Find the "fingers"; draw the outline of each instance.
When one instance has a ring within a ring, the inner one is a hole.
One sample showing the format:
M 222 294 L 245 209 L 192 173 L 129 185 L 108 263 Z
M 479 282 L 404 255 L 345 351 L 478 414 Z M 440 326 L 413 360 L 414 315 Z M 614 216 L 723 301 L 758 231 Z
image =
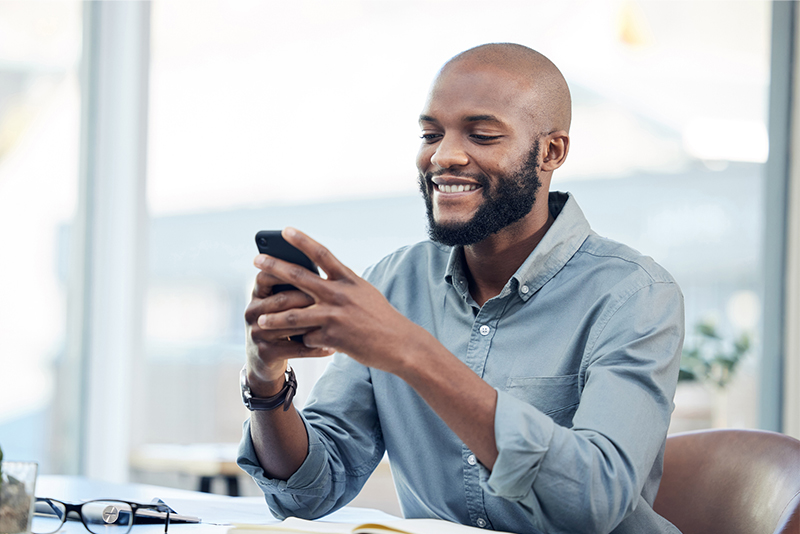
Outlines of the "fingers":
M 258 297 L 259 285 L 257 282 L 254 292 L 253 298 L 245 310 L 245 319 L 248 324 L 254 324 L 260 315 L 279 312 L 294 308 L 302 308 L 312 305 L 315 301 L 308 295 L 296 290 L 290 290 L 263 297 Z
M 315 328 L 263 328 L 257 323 L 247 324 L 247 340 L 249 347 L 248 352 L 265 361 L 271 361 L 299 357 L 314 357 L 327 354 L 323 354 L 305 345 L 302 340 L 297 340 L 296 336 L 304 336 L 316 330 Z M 263 317 L 272 317 L 272 315 L 264 315 Z
M 266 297 L 262 299 L 254 297 L 248 305 L 245 311 L 245 321 L 250 329 L 249 336 L 256 342 L 272 342 L 285 340 L 289 337 L 307 334 L 311 329 L 307 327 L 288 326 L 281 328 L 262 328 L 258 323 L 259 317 L 265 316 L 289 310 L 304 308 L 314 303 L 311 297 L 299 291 L 291 290 Z
M 260 315 L 254 327 L 260 330 L 266 338 L 275 339 L 281 334 L 298 331 L 303 333 L 303 344 L 308 347 L 322 347 L 337 348 L 336 337 L 330 335 L 337 330 L 331 327 L 330 322 L 331 316 L 316 306 L 307 308 L 286 310 L 282 312 Z
M 261 271 L 257 276 L 257 283 L 253 296 L 263 298 L 269 295 L 276 284 L 289 284 L 317 299 L 328 295 L 328 291 L 326 281 L 316 274 L 302 267 L 268 255 L 260 254 L 254 259 L 254 264 Z M 338 280 L 351 280 L 358 279 L 357 275 L 342 263 L 326 248 L 298 230 L 291 228 L 286 228 L 283 232 L 284 237 L 288 242 L 302 251 L 327 274 L 327 281 Z
M 254 263 L 260 270 L 256 278 L 256 287 L 253 295 L 262 299 L 272 293 L 274 287 L 278 285 L 290 285 L 312 296 L 320 291 L 324 291 L 324 280 L 318 275 L 301 266 L 267 255 L 256 256 Z
M 281 361 L 296 358 L 321 357 L 333 354 L 335 350 L 324 347 L 310 347 L 301 342 L 289 340 L 287 337 L 270 342 L 258 342 L 259 354 L 268 355 L 268 359 L 261 356 L 262 360 L 267 359 L 271 361 Z
M 282 341 L 293 336 L 300 336 L 305 334 L 312 330 L 312 328 L 291 327 L 273 328 L 263 328 L 257 321 L 258 317 L 270 317 L 273 315 L 262 315 L 256 317 L 252 322 L 248 322 L 248 328 L 250 329 L 249 336 L 256 342 L 269 342 Z
M 285 240 L 302 251 L 317 265 L 327 274 L 329 279 L 335 280 L 351 276 L 353 272 L 336 258 L 328 249 L 305 234 L 294 228 L 288 227 L 281 232 Z
M 274 288 L 278 286 L 286 285 L 286 280 L 275 275 L 272 271 L 272 267 L 283 260 L 277 260 L 266 255 L 260 254 L 254 260 L 254 265 L 261 270 L 257 273 L 253 296 L 255 298 L 264 298 L 275 293 Z
M 248 327 L 247 348 L 247 367 L 263 381 L 281 381 L 288 359 L 323 357 L 332 355 L 334 351 L 326 348 L 316 347 L 317 348 L 308 347 L 302 343 L 289 340 L 285 337 L 269 341 L 260 340 L 259 335 L 263 333 L 256 327 Z
M 294 308 L 282 312 L 270 313 L 260 315 L 257 319 L 257 326 L 263 330 L 271 332 L 300 331 L 303 333 L 307 332 L 318 327 L 320 321 L 313 312 L 309 313 L 308 309 L 302 309 Z

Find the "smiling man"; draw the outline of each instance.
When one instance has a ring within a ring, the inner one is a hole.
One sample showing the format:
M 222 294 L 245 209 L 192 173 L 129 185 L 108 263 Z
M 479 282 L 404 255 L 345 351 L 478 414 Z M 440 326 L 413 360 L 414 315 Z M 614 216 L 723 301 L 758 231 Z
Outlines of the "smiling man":
M 352 501 L 387 450 L 401 506 L 406 517 L 434 517 L 485 528 L 516 532 L 627 533 L 678 531 L 653 511 L 683 340 L 683 300 L 675 281 L 648 257 L 593 233 L 572 195 L 549 191 L 552 174 L 568 157 L 571 104 L 568 87 L 558 69 L 540 53 L 515 44 L 491 44 L 468 50 L 449 61 L 436 76 L 420 118 L 422 142 L 417 160 L 420 187 L 427 206 L 431 240 L 404 248 L 378 262 L 361 278 L 340 263 L 326 248 L 294 229 L 284 230 L 286 239 L 309 255 L 327 274 L 326 280 L 278 259 L 258 255 L 256 286 L 247 312 L 247 361 L 242 373 L 254 410 L 245 428 L 238 462 L 258 482 L 275 516 L 320 517 Z M 287 368 L 287 359 L 335 354 L 301 414 L 290 405 L 294 376 Z M 272 294 L 273 285 L 291 283 L 299 290 Z M 303 343 L 287 339 L 302 333 Z

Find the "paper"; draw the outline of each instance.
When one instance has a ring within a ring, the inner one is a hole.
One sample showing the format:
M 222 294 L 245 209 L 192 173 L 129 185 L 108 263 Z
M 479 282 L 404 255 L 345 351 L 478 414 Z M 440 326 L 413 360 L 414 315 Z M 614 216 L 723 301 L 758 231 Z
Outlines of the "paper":
M 264 534 L 268 533 L 295 534 L 436 534 L 467 534 L 486 533 L 484 529 L 473 527 L 436 519 L 406 519 L 371 523 L 351 524 L 320 521 L 312 521 L 291 517 L 280 523 L 265 525 L 252 525 L 238 524 L 228 530 L 228 534 Z

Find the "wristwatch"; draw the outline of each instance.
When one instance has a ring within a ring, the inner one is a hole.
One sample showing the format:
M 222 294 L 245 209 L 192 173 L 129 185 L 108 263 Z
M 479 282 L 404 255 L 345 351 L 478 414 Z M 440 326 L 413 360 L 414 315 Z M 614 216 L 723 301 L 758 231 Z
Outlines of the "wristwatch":
M 264 398 L 253 397 L 247 379 L 246 366 L 240 371 L 240 382 L 243 402 L 249 410 L 269 411 L 277 408 L 282 405 L 284 412 L 288 410 L 296 393 L 297 385 L 295 374 L 292 368 L 288 365 L 285 374 L 285 382 L 283 387 L 277 394 L 270 397 Z

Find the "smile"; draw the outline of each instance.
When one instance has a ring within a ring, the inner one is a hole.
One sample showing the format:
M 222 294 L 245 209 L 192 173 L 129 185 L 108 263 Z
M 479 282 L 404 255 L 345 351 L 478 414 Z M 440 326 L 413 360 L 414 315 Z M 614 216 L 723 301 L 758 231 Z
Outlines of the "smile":
M 435 184 L 436 190 L 443 193 L 451 193 L 466 192 L 476 190 L 480 186 L 473 184 L 459 184 L 455 185 Z

